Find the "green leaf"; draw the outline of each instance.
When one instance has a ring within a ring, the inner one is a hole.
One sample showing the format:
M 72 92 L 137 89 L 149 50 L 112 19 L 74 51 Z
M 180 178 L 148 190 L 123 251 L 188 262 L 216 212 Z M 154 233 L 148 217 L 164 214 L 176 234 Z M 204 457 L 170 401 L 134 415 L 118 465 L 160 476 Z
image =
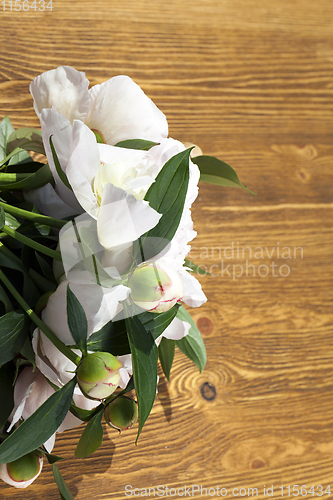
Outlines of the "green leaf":
M 175 349 L 175 341 L 164 337 L 163 336 L 161 342 L 158 348 L 159 357 L 163 371 L 168 381 L 170 381 L 170 373 L 174 357 Z
M 17 270 L 23 273 L 24 280 L 23 293 L 24 299 L 28 300 L 30 305 L 33 306 L 35 305 L 40 295 L 33 282 L 27 273 L 23 265 L 21 260 L 12 253 L 7 247 L 0 243 L 0 267 L 6 267 Z
M 56 170 L 58 174 L 60 179 L 66 187 L 67 187 L 72 191 L 73 191 L 66 174 L 62 169 L 56 152 L 53 143 L 52 138 L 52 134 L 49 139 L 49 141 L 53 158 Z
M 30 190 L 38 188 L 43 186 L 48 183 L 54 184 L 54 180 L 50 169 L 48 164 L 45 164 L 39 169 L 35 172 L 29 175 L 23 179 L 18 181 L 5 184 L 0 184 L 0 189 L 5 190 Z
M 47 236 L 49 235 L 51 230 L 50 227 L 50 226 L 43 224 L 39 222 L 34 222 L 34 225 L 38 232 L 43 236 Z M 33 213 L 40 215 L 40 213 L 34 205 L 31 211 Z
M 157 225 L 149 231 L 140 237 L 139 242 L 141 249 L 141 256 L 143 252 L 143 260 L 148 260 L 161 252 L 172 239 L 178 227 L 183 211 L 189 180 L 189 157 L 192 147 L 174 156 L 165 164 L 157 176 L 155 182 L 151 185 L 146 194 L 145 200 L 149 202 L 150 206 L 162 215 Z M 136 260 L 140 257 L 137 249 L 135 249 Z M 146 238 L 149 238 L 149 245 L 144 244 Z M 142 247 L 144 248 L 142 253 Z
M 35 255 L 40 267 L 43 274 L 48 280 L 54 283 L 55 283 L 55 280 L 53 270 L 49 263 L 37 252 L 35 250 Z
M 14 128 L 12 125 L 8 116 L 4 116 L 6 117 L 1 121 L 0 126 L 0 162 L 6 157 L 6 153 L 7 143 L 9 138 L 11 134 L 14 130 Z
M 136 443 L 138 439 L 145 422 L 150 414 L 156 395 L 157 381 L 157 369 L 158 353 L 156 344 L 151 334 L 148 333 L 137 316 L 126 318 L 126 322 L 128 337 L 132 355 L 133 373 L 135 388 L 138 400 L 139 412 L 139 426 Z
M 23 150 L 21 151 L 20 151 L 10 158 L 8 165 L 16 165 L 16 164 L 29 158 L 31 159 L 31 158 L 28 152 Z
M 10 135 L 7 144 L 7 154 L 11 152 L 18 147 L 26 151 L 33 151 L 40 154 L 45 154 L 45 150 L 43 144 L 42 136 L 41 131 L 31 128 L 24 127 L 14 131 Z
M 88 354 L 87 353 L 87 346 L 88 324 L 86 315 L 84 310 L 81 304 L 77 298 L 68 285 L 67 286 L 67 292 L 66 296 L 67 304 L 67 318 L 69 329 L 76 345 L 77 345 L 84 355 Z
M 25 318 L 24 313 L 13 311 L 11 311 L 0 318 L 0 367 L 9 361 L 10 361 L 19 353 L 24 344 L 27 334 Z
M 241 183 L 236 172 L 231 166 L 215 157 L 203 155 L 192 158 L 192 162 L 196 164 L 199 168 L 200 172 L 200 181 L 218 185 L 222 186 L 226 186 L 239 188 L 243 188 L 252 194 L 256 194 L 251 191 L 245 186 Z
M 50 454 L 42 450 L 45 455 L 46 456 L 49 463 L 50 464 L 52 465 L 53 464 L 60 460 L 62 460 L 65 458 L 56 455 Z
M 118 142 L 115 146 L 125 148 L 139 150 L 143 150 L 147 151 L 153 147 L 159 144 L 159 143 L 154 142 L 141 139 L 129 139 L 131 140 L 126 140 Z
M 188 259 L 185 258 L 185 262 L 184 265 L 190 269 L 191 269 L 192 272 L 199 275 L 212 275 L 206 271 L 201 267 L 197 265 Z
M 60 495 L 62 500 L 74 500 L 74 498 L 64 480 L 56 464 L 54 462 L 52 465 L 53 474 L 55 479 L 55 481 L 58 487 Z
M 129 354 L 130 350 L 127 334 L 125 322 L 123 319 L 118 321 L 110 321 L 106 324 L 98 331 L 92 334 L 89 338 L 87 344 L 88 350 L 93 351 L 109 352 L 115 356 Z
M 0 413 L 0 429 L 4 426 L 14 406 L 14 387 L 13 383 L 15 371 L 14 365 L 12 363 L 8 363 L 0 368 L 0 392 L 1 396 Z
M 7 313 L 13 310 L 13 307 L 9 298 L 6 292 L 2 286 L 0 284 L 0 303 L 1 301 L 4 305 L 5 311 Z
M 138 317 L 145 328 L 147 332 L 149 332 L 155 340 L 160 336 L 169 325 L 176 315 L 180 304 L 177 304 L 169 310 L 165 312 L 157 314 L 152 312 L 146 311 L 138 315 Z
M 6 212 L 5 215 L 5 225 L 15 230 L 19 228 L 21 225 L 21 223 L 12 215 Z
M 195 323 L 190 315 L 182 305 L 178 311 L 177 316 L 180 320 L 188 322 L 191 326 L 188 335 L 187 335 L 181 339 L 176 341 L 177 346 L 189 359 L 195 363 L 201 372 L 204 368 L 206 363 L 206 352 L 204 344 L 200 332 L 197 327 Z
M 86 426 L 82 434 L 75 450 L 74 455 L 78 458 L 84 458 L 92 454 L 99 448 L 102 443 L 103 437 L 103 428 L 101 423 L 103 415 L 103 411 L 101 411 L 91 419 Z
M 14 461 L 36 449 L 49 439 L 56 431 L 63 421 L 66 416 L 70 406 L 76 382 L 76 376 L 63 387 L 54 393 L 26 420 L 0 445 L 0 463 L 6 463 Z
M 29 337 L 27 337 L 24 344 L 20 351 L 20 354 L 30 362 L 34 367 L 36 366 L 35 359 L 35 355 L 31 345 L 31 342 Z
M 0 229 L 2 229 L 4 227 L 5 223 L 5 214 L 4 210 L 2 206 L 0 206 Z

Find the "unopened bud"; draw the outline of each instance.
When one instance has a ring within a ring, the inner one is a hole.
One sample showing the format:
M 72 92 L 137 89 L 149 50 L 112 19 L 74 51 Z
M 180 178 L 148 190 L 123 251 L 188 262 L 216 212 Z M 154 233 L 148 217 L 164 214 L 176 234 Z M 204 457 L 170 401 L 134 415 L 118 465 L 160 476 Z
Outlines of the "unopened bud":
M 106 352 L 97 352 L 86 355 L 80 363 L 77 370 L 77 379 L 80 389 L 87 398 L 99 400 L 104 399 L 111 395 L 118 386 L 120 379 L 119 369 L 122 367 L 122 363 L 114 356 Z
M 136 422 L 138 418 L 138 411 L 137 404 L 134 400 L 129 398 L 125 396 L 119 396 L 109 404 L 106 408 L 104 412 L 104 417 L 106 422 L 112 427 L 120 431 L 130 429 Z
M 184 290 L 182 281 L 178 273 L 172 268 L 163 264 L 164 265 L 153 263 L 143 264 L 135 269 L 128 281 L 128 285 L 131 289 L 131 298 L 134 303 L 143 309 L 149 311 L 159 313 L 167 311 L 173 307 L 183 296 Z
M 42 469 L 43 463 L 43 458 L 41 454 L 36 451 L 34 451 L 12 462 L 5 464 L 0 464 L 0 478 L 7 483 L 18 488 L 25 488 L 31 484 L 39 475 Z

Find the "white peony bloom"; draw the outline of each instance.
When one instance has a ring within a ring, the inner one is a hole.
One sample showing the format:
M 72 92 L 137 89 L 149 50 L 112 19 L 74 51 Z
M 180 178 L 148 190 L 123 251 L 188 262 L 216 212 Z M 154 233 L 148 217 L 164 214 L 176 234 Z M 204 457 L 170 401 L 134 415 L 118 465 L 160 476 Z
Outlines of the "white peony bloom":
M 41 122 L 43 142 L 50 167 L 56 182 L 55 192 L 68 207 L 70 213 L 73 209 L 75 214 L 82 213 L 73 194 L 60 180 L 56 170 L 49 141 L 51 135 L 63 171 L 66 172 L 70 145 L 72 125 L 75 119 L 83 122 L 93 131 L 98 140 L 111 145 L 130 139 L 142 139 L 159 142 L 168 135 L 168 128 L 165 116 L 145 94 L 140 87 L 127 76 L 117 76 L 88 90 L 89 83 L 84 74 L 68 66 L 63 66 L 44 73 L 35 78 L 30 85 L 30 91 L 34 100 L 34 108 Z M 35 204 L 43 212 L 56 217 L 55 204 L 56 196 L 52 196 L 52 203 L 43 204 L 43 197 L 46 202 L 44 193 L 45 187 L 27 193 L 27 199 Z

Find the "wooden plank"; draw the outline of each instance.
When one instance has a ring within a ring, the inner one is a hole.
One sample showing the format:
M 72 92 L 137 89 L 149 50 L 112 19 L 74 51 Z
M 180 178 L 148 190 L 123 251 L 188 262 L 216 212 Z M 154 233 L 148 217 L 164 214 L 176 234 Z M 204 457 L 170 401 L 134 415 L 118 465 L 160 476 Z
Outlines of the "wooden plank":
M 0 115 L 9 114 L 15 126 L 39 126 L 27 85 L 40 72 L 67 63 L 86 73 L 93 85 L 117 74 L 129 74 L 168 116 L 171 137 L 200 144 L 205 154 L 215 155 L 233 165 L 242 181 L 258 194 L 254 197 L 240 189 L 217 188 L 203 183 L 193 209 L 194 226 L 198 233 L 190 257 L 217 276 L 199 277 L 209 302 L 191 313 L 203 334 L 207 349 L 208 365 L 202 374 L 178 351 L 169 384 L 160 372 L 159 392 L 152 413 L 136 447 L 134 429 L 120 435 L 107 429 L 105 441 L 98 453 L 83 461 L 72 457 L 81 428 L 59 435 L 54 452 L 67 458 L 59 466 L 76 500 L 124 499 L 126 485 L 141 489 L 160 486 L 178 489 L 198 485 L 208 490 L 193 491 L 195 498 L 219 498 L 217 487 L 229 489 L 226 496 L 233 496 L 233 488 L 246 488 L 246 496 L 271 497 L 267 489 L 274 485 L 273 498 L 281 498 L 281 485 L 289 498 L 287 485 L 307 485 L 305 498 L 315 497 L 332 482 L 333 452 L 332 426 L 333 420 L 332 264 L 333 158 L 332 131 L 333 4 L 328 0 L 282 0 L 275 2 L 252 0 L 192 0 L 105 2 L 53 0 L 54 12 L 1 12 L 0 91 Z M 0 495 L 5 499 L 59 499 L 50 468 L 46 465 L 40 478 L 26 491 L 19 491 L 0 483 Z

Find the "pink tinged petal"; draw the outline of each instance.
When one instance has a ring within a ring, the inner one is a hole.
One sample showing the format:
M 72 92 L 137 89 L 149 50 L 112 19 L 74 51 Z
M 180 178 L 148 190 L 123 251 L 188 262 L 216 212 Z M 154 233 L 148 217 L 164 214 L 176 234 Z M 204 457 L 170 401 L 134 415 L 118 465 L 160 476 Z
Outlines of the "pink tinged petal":
M 147 202 L 141 200 L 137 200 L 134 196 L 111 184 L 107 184 L 104 188 L 102 197 L 102 201 L 97 221 L 97 230 L 100 243 L 107 249 L 130 242 L 137 240 L 140 236 L 154 227 L 158 222 L 161 217 L 161 215 L 149 206 Z
M 51 184 L 47 184 L 42 187 L 37 189 L 24 192 L 24 196 L 25 200 L 30 202 L 34 204 L 37 209 L 43 214 L 56 218 L 61 219 L 72 216 L 76 215 L 82 211 L 82 207 L 78 206 L 78 209 L 74 209 L 65 203 L 56 192 Z
M 50 361 L 45 354 L 43 346 L 40 329 L 36 328 L 33 334 L 32 342 L 32 346 L 35 354 L 35 359 L 36 365 L 39 371 L 53 383 L 59 386 L 63 385 L 62 384 L 59 372 L 53 367 Z
M 91 129 L 99 131 L 107 144 L 114 145 L 121 141 L 129 139 L 145 139 L 158 142 L 168 135 L 168 128 L 166 119 L 164 115 L 133 80 L 127 76 L 117 76 L 105 82 L 90 89 L 90 103 L 89 110 L 86 117 L 85 122 Z
M 193 307 L 199 307 L 208 300 L 202 290 L 201 285 L 197 279 L 192 275 L 184 269 L 180 272 L 184 287 L 184 293 L 183 300 L 188 306 Z
M 72 126 L 68 120 L 62 115 L 52 108 L 53 109 L 43 109 L 41 116 L 41 121 L 43 142 L 50 167 L 52 173 L 55 181 L 55 188 L 57 193 L 62 200 L 76 211 L 76 213 L 80 213 L 82 210 L 73 193 L 61 180 L 56 170 L 50 145 L 50 136 L 52 136 L 52 141 L 62 169 L 66 174 L 66 169 L 70 154 L 70 145 Z
M 15 384 L 14 393 L 14 414 L 12 418 L 12 423 L 10 429 L 21 418 L 26 419 L 31 415 L 51 396 L 54 391 L 43 376 L 37 369 L 34 373 L 32 367 L 26 367 L 19 375 Z
M 30 91 L 34 100 L 34 108 L 39 118 L 43 109 L 54 107 L 58 112 L 62 114 L 71 122 L 76 119 L 84 120 L 89 106 L 89 92 L 88 90 L 89 82 L 86 78 L 84 73 L 80 72 L 69 66 L 61 66 L 56 69 L 44 73 L 36 77 L 30 84 Z
M 77 199 L 85 211 L 95 216 L 98 206 L 97 201 L 92 189 L 92 182 L 100 166 L 100 159 L 99 152 L 95 136 L 92 131 L 81 122 L 74 120 L 71 138 L 71 152 L 66 171 L 67 176 Z
M 42 333 L 40 335 L 40 342 L 39 342 L 41 351 L 44 355 L 43 360 L 45 364 L 53 369 L 53 372 L 58 374 L 58 379 L 56 382 L 57 385 L 63 385 L 73 378 L 76 369 L 76 365 L 72 362 L 56 348 L 52 342 Z M 79 355 L 80 351 L 76 349 L 72 351 Z
M 169 325 L 164 331 L 162 335 L 164 337 L 171 340 L 179 340 L 186 336 L 189 332 L 191 325 L 188 323 L 183 321 L 176 317 L 175 317 Z

